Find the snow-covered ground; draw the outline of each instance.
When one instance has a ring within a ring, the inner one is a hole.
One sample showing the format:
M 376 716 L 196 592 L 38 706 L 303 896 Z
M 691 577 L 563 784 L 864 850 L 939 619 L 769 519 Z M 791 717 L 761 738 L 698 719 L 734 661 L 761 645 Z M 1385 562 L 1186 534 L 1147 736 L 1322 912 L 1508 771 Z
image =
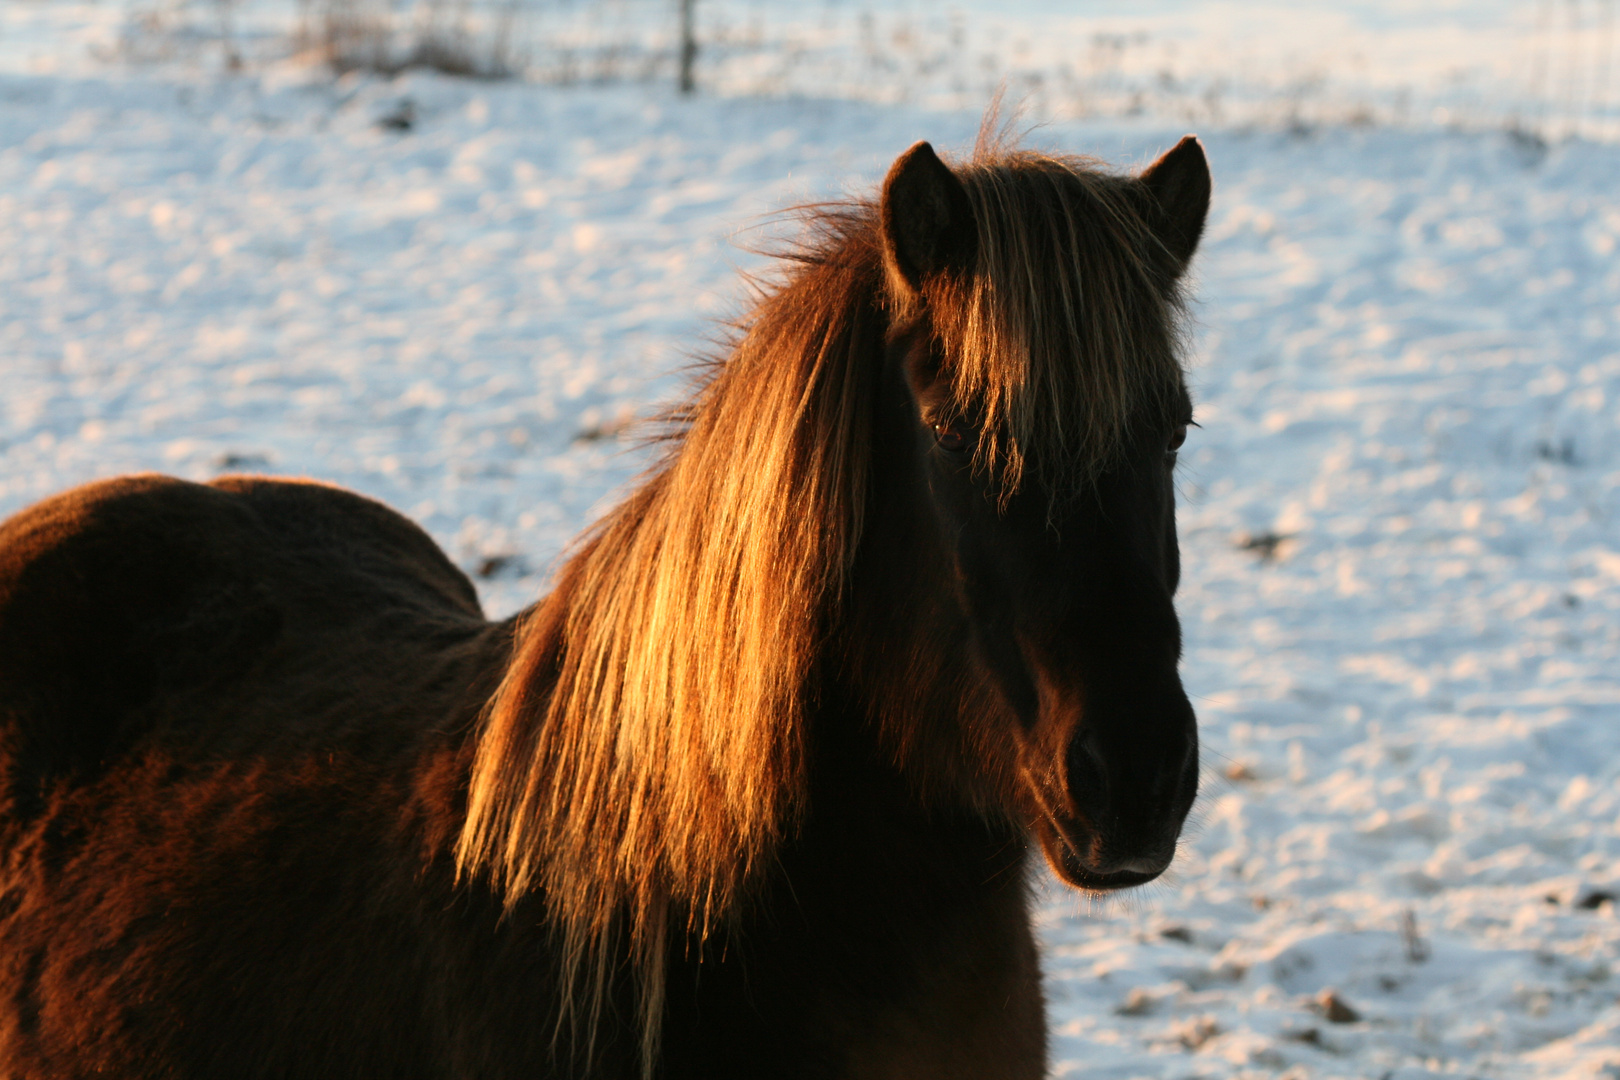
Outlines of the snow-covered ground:
M 755 97 L 809 96 L 972 112 L 1003 86 L 1040 120 L 1126 116 L 1207 126 L 1428 125 L 1513 129 L 1543 138 L 1620 138 L 1620 8 L 1616 0 L 1242 0 L 837 0 L 695 0 L 698 82 L 708 94 Z M 300 49 L 354 60 L 401 59 L 424 47 L 471 69 L 508 71 L 552 85 L 674 80 L 679 50 L 677 0 L 74 0 L 15 0 L 0 7 L 0 66 L 62 74 L 104 59 L 164 62 L 217 71 L 232 58 L 254 68 Z
M 1199 274 L 1196 382 L 1200 422 L 1182 464 L 1186 680 L 1200 710 L 1209 769 L 1195 824 L 1170 879 L 1129 898 L 1091 905 L 1049 886 L 1041 910 L 1057 1073 L 1093 1076 L 1620 1077 L 1620 563 L 1620 146 L 1407 127 L 1205 129 L 1218 187 Z M 381 498 L 419 519 L 478 580 L 492 615 L 533 600 L 560 550 L 641 466 L 619 420 L 680 392 L 681 368 L 743 296 L 735 271 L 762 265 L 736 237 L 776 206 L 869 187 L 914 138 L 960 148 L 972 141 L 977 112 L 794 97 L 673 98 L 661 84 L 568 89 L 411 76 L 390 82 L 270 64 L 229 79 L 184 65 L 40 64 L 38 40 L 0 55 L 0 515 L 80 480 L 143 468 L 200 478 L 241 470 L 320 476 Z M 1140 165 L 1183 133 L 1147 120 L 1053 122 L 1029 141 Z M 1328 990 L 1358 1018 L 1319 1004 Z M 409 131 L 378 125 L 411 113 Z

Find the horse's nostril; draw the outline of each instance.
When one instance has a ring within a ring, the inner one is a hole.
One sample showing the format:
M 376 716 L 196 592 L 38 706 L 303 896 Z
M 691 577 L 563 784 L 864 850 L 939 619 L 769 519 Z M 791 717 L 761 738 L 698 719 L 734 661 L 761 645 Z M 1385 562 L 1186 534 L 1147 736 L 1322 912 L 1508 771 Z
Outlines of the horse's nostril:
M 1168 798 L 1185 789 L 1190 782 L 1196 784 L 1198 765 L 1198 750 L 1196 740 L 1188 740 L 1178 762 L 1171 765 L 1168 761 L 1155 778 L 1152 785 L 1155 796 L 1159 798 Z
M 1072 745 L 1068 756 L 1069 790 L 1077 805 L 1084 809 L 1099 807 L 1106 801 L 1107 789 L 1107 774 L 1100 758 L 1085 740 L 1078 740 Z

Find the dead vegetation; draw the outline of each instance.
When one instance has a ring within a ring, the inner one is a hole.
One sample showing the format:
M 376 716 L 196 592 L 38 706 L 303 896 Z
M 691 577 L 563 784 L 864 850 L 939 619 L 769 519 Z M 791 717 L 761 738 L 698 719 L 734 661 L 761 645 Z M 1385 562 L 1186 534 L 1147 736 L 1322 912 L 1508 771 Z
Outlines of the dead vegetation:
M 473 0 L 431 0 L 402 9 L 387 0 L 300 0 L 294 43 L 299 52 L 341 74 L 357 70 L 391 76 L 411 69 L 425 69 L 460 77 L 495 79 L 511 77 L 523 68 L 523 58 L 517 47 L 519 32 L 529 5 L 525 0 L 496 0 L 492 3 L 477 3 Z
M 292 51 L 339 73 L 366 72 L 389 76 L 417 68 L 472 78 L 519 78 L 554 85 L 663 82 L 687 92 L 702 88 L 734 96 L 833 96 L 976 110 L 1001 88 L 1034 120 L 1150 116 L 1196 125 L 1268 129 L 1306 140 L 1324 128 L 1425 125 L 1501 132 L 1529 167 L 1539 163 L 1551 143 L 1571 138 L 1620 138 L 1620 78 L 1612 72 L 1620 49 L 1620 0 L 1539 0 L 1527 5 L 1515 54 L 1437 74 L 1419 64 L 1402 78 L 1366 79 L 1340 57 L 1252 58 L 1236 65 L 1212 66 L 1166 32 L 1105 27 L 1077 32 L 1056 51 L 1015 21 L 1003 26 L 991 11 L 862 0 L 815 0 L 798 6 L 742 0 L 254 0 L 129 0 L 126 32 L 104 51 L 119 58 L 157 62 L 205 52 L 231 74 Z

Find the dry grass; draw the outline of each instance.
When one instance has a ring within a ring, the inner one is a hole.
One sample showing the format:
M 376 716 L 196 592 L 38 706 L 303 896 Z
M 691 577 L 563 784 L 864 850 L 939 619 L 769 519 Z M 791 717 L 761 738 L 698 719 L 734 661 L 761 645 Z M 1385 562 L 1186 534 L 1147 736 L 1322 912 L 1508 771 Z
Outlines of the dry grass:
M 528 5 L 525 0 L 499 0 L 493 3 L 476 3 L 472 0 L 434 0 L 401 9 L 387 0 L 300 0 L 295 44 L 299 51 L 329 65 L 336 72 L 364 71 L 390 75 L 413 69 L 426 69 L 461 77 L 506 79 L 525 67 L 517 44 Z
M 1407 82 L 1365 77 L 1350 61 L 1333 57 L 1218 66 L 1205 51 L 1148 31 L 1098 27 L 1065 43 L 1035 40 L 1017 19 L 1002 25 L 988 9 L 924 5 L 911 0 L 816 0 L 800 5 L 734 0 L 130 0 L 128 30 L 109 53 L 143 62 L 207 54 L 229 71 L 286 55 L 287 45 L 339 72 L 367 71 L 390 75 L 416 67 L 480 79 L 514 76 L 554 85 L 659 82 L 731 96 L 821 96 L 977 110 L 1001 87 L 1035 121 L 1142 115 L 1197 127 L 1260 128 L 1307 136 L 1319 128 L 1429 125 L 1506 132 L 1531 164 L 1552 143 L 1568 138 L 1620 139 L 1620 0 L 1522 0 L 1523 33 L 1512 57 L 1483 58 L 1468 70 L 1418 64 Z

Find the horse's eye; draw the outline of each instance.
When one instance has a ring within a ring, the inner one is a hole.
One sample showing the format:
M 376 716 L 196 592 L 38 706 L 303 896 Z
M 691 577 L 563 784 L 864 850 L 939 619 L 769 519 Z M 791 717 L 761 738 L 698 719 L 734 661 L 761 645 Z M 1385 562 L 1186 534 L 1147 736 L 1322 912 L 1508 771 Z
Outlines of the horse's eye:
M 957 423 L 951 422 L 934 423 L 933 428 L 937 444 L 941 449 L 951 453 L 959 453 L 966 449 L 968 442 L 964 429 Z
M 1172 432 L 1168 440 L 1166 454 L 1173 457 L 1184 444 L 1187 436 L 1187 425 L 1178 425 Z

